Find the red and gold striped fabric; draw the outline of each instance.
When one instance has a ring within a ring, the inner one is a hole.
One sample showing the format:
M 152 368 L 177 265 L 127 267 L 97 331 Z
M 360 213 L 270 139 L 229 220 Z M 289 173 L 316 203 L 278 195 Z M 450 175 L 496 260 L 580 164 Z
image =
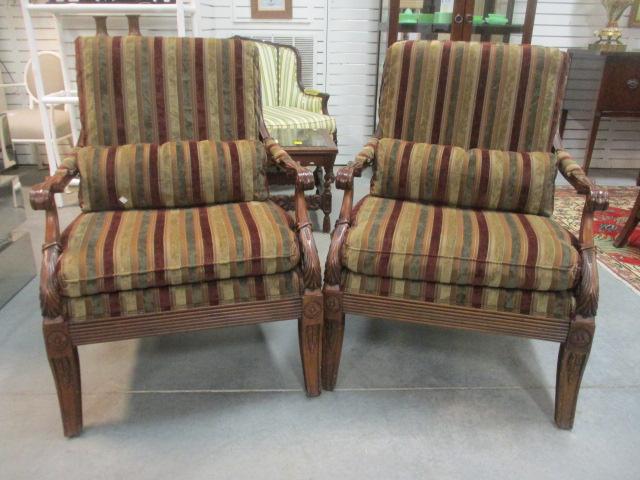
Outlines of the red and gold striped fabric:
M 553 212 L 554 184 L 557 170 L 555 154 L 542 152 L 522 153 L 493 150 L 474 149 L 468 152 L 458 147 L 418 143 L 383 138 L 378 144 L 374 178 L 371 189 L 373 195 L 391 198 L 414 200 L 443 205 L 518 212 L 550 216 Z
M 545 291 L 559 291 L 573 289 L 578 279 L 580 256 L 574 245 L 575 239 L 564 229 L 547 217 L 504 212 L 473 210 L 443 207 L 371 196 L 367 196 L 357 205 L 342 251 L 342 264 L 352 272 L 373 276 L 451 284 Z
M 153 208 L 167 208 L 195 206 L 268 199 L 268 191 L 265 171 L 266 151 L 261 141 L 243 140 L 232 142 L 206 141 L 168 142 L 159 146 L 155 144 L 136 144 L 113 147 L 99 147 L 89 146 L 78 149 L 76 163 L 81 178 L 80 197 L 83 211 Z
M 254 45 L 237 39 L 150 37 L 134 36 L 120 37 L 96 36 L 77 38 L 76 43 L 76 62 L 82 129 L 79 145 L 119 145 L 139 143 L 163 143 L 169 141 L 213 139 L 217 140 L 258 139 L 260 110 L 259 93 L 260 86 L 258 56 Z
M 404 299 L 467 307 L 545 317 L 566 319 L 571 317 L 575 309 L 575 300 L 571 291 L 537 291 L 436 283 L 369 276 L 345 271 L 342 280 L 342 290 L 347 293 L 376 295 Z
M 300 255 L 291 217 L 273 202 L 248 202 L 196 208 L 94 212 L 81 214 L 65 231 L 62 238 L 63 252 L 58 263 L 58 279 L 63 295 L 69 297 L 210 281 L 237 277 L 266 275 L 290 271 L 299 265 Z
M 567 54 L 557 49 L 526 45 L 466 42 L 406 41 L 396 43 L 388 49 L 383 75 L 379 117 L 382 136 L 410 141 L 457 146 L 465 149 L 474 148 L 523 152 L 550 151 L 558 120 L 566 79 L 568 60 Z
M 185 310 L 204 307 L 253 301 L 265 301 L 298 298 L 305 292 L 302 276 L 297 269 L 289 272 L 269 275 L 227 279 L 218 281 L 124 291 L 91 295 L 73 298 L 63 297 L 63 315 L 72 322 L 80 322 L 90 320 L 98 320 L 102 318 Z

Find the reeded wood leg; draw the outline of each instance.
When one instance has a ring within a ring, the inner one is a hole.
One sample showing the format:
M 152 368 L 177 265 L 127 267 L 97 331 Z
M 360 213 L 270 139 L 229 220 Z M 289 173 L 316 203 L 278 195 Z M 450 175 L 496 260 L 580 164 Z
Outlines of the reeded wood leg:
M 72 437 L 81 433 L 83 425 L 82 412 L 81 385 L 79 361 L 77 349 L 72 343 L 68 330 L 68 326 L 61 317 L 53 319 L 44 318 L 43 325 L 43 330 L 47 354 L 56 386 L 65 437 Z
M 323 331 L 322 383 L 323 389 L 331 391 L 334 389 L 336 383 L 340 360 L 343 340 L 345 319 L 342 304 L 342 294 L 337 287 L 327 287 L 324 291 L 324 298 L 325 306 L 324 310 L 325 316 Z
M 323 308 L 322 293 L 319 290 L 305 293 L 303 300 L 303 314 L 299 321 L 299 339 L 305 385 L 305 388 L 308 396 L 317 396 L 321 393 L 320 380 L 320 370 L 322 350 L 322 336 Z
M 631 211 L 628 219 L 623 228 L 619 234 L 614 241 L 614 246 L 619 248 L 625 246 L 629 239 L 631 235 L 640 221 L 640 192 Z
M 592 156 L 595 144 L 600 122 L 601 118 L 601 113 L 598 111 L 596 111 L 593 120 L 587 145 L 583 167 L 584 172 L 588 175 L 589 170 Z
M 567 341 L 560 346 L 557 371 L 555 413 L 555 422 L 559 428 L 570 430 L 573 426 L 578 395 L 583 374 L 588 358 L 591 347 L 595 326 L 594 318 L 587 318 L 577 317 L 572 323 L 568 336 Z

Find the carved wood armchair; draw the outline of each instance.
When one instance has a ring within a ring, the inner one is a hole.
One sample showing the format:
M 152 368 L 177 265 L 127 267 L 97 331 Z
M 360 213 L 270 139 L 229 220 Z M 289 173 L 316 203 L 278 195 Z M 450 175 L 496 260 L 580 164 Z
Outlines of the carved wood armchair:
M 82 128 L 80 145 L 55 176 L 34 187 L 30 195 L 33 208 L 45 211 L 46 223 L 40 291 L 46 349 L 57 388 L 65 436 L 76 436 L 83 429 L 78 345 L 172 333 L 297 318 L 306 392 L 311 396 L 319 395 L 322 310 L 320 267 L 302 190 L 313 188 L 313 174 L 296 163 L 266 135 L 260 111 L 257 49 L 238 40 L 100 36 L 79 38 L 75 43 Z M 264 167 L 269 162 L 296 174 L 295 220 L 269 200 Z M 54 196 L 79 175 L 82 212 L 61 235 Z
M 452 42 L 407 41 L 394 44 L 388 51 L 383 74 L 378 132 L 351 164 L 338 172 L 336 185 L 344 191 L 344 199 L 331 242 L 324 280 L 325 314 L 322 375 L 323 388 L 331 391 L 336 383 L 346 312 L 430 325 L 528 337 L 560 343 L 557 376 L 555 421 L 560 428 L 572 428 L 580 382 L 591 346 L 598 296 L 598 281 L 592 233 L 593 211 L 607 208 L 607 193 L 592 184 L 566 151 L 552 147 L 566 80 L 568 57 L 558 50 L 531 46 Z M 586 198 L 578 240 L 552 220 L 554 184 L 557 169 Z M 353 207 L 353 180 L 368 166 L 374 170 L 370 194 Z

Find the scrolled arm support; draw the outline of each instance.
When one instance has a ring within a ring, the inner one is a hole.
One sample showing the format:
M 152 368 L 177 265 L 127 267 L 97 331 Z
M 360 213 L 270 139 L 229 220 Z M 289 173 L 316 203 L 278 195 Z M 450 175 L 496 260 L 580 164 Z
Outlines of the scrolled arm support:
M 354 177 L 360 177 L 363 170 L 368 166 L 372 165 L 374 161 L 378 143 L 378 139 L 374 137 L 370 139 L 366 145 L 356 156 L 355 160 L 339 170 L 336 176 L 336 188 L 344 190 L 348 190 L 353 188 L 353 183 Z
M 43 254 L 42 259 L 40 281 L 40 303 L 43 316 L 56 319 L 61 313 L 62 305 L 59 285 L 55 271 L 58 258 L 62 251 L 60 243 L 60 233 L 57 208 L 55 201 L 55 193 L 62 193 L 70 181 L 74 176 L 74 172 L 67 170 L 61 170 L 41 183 L 34 186 L 30 193 L 30 202 L 34 210 L 45 210 L 45 237 L 42 249 Z
M 315 182 L 312 172 L 295 162 L 275 140 L 267 138 L 265 142 L 271 161 L 287 171 L 295 173 L 296 177 L 294 201 L 297 235 L 301 253 L 301 263 L 303 279 L 306 290 L 318 290 L 321 286 L 321 267 L 312 231 L 312 224 L 309 220 L 306 199 L 303 191 L 315 188 Z
M 578 193 L 586 196 L 582 214 L 579 236 L 581 255 L 581 275 L 580 282 L 576 290 L 576 313 L 585 318 L 593 318 L 597 314 L 599 291 L 599 282 L 593 233 L 594 212 L 608 210 L 608 192 L 603 188 L 596 185 L 588 178 L 583 170 L 573 159 L 568 152 L 558 148 L 557 153 L 559 171 L 570 184 L 575 188 Z
M 278 142 L 271 138 L 268 138 L 264 140 L 271 162 L 286 171 L 290 172 L 296 176 L 296 180 L 295 184 L 296 190 L 310 190 L 315 188 L 315 180 L 311 171 L 303 167 L 297 162 L 295 162 L 281 146 Z

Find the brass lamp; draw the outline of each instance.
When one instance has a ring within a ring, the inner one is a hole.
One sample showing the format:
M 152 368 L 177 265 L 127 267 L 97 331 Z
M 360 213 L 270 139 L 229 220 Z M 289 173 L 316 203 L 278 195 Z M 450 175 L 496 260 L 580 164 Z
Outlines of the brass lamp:
M 618 21 L 626 9 L 633 4 L 633 0 L 600 0 L 607 12 L 608 22 L 606 27 L 594 32 L 598 39 L 596 42 L 589 44 L 589 49 L 600 51 L 625 51 L 626 45 L 621 42 L 622 31 L 619 28 Z

